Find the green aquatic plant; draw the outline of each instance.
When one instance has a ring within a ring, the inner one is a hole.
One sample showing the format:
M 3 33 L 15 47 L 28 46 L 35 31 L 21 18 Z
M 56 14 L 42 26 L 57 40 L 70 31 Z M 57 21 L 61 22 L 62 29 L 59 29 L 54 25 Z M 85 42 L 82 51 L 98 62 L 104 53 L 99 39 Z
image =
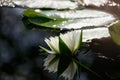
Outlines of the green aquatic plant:
M 28 9 L 24 11 L 23 17 L 23 21 L 26 27 L 30 29 L 32 28 L 37 29 L 42 29 L 40 28 L 49 29 L 47 28 L 52 29 L 59 29 L 57 30 L 64 29 L 91 29 L 95 28 L 102 27 L 107 24 L 111 22 L 116 19 L 113 16 L 113 15 L 100 11 L 90 9 L 76 10 L 48 10 L 32 9 Z M 87 14 L 90 13 L 91 13 L 92 11 L 92 14 Z
M 80 73 L 80 69 L 79 64 L 75 61 L 78 61 L 77 57 L 74 55 L 76 55 L 79 48 L 81 47 L 82 43 L 82 32 L 78 31 L 71 31 L 73 32 L 68 32 L 65 34 L 60 34 L 60 36 L 52 37 L 48 38 L 50 39 L 45 39 L 45 41 L 50 48 L 52 50 L 45 49 L 44 47 L 40 46 L 43 50 L 45 50 L 48 54 L 47 58 L 43 61 L 45 61 L 44 66 L 45 66 L 45 70 L 49 70 L 49 72 L 57 72 L 58 76 L 62 76 L 69 80 L 73 79 L 74 76 L 77 70 L 78 73 Z
M 90 69 L 87 64 L 84 64 L 84 61 L 79 59 L 77 55 L 83 53 L 82 51 L 83 45 L 84 47 L 82 40 L 82 31 L 70 31 L 72 32 L 68 32 L 64 34 L 60 34 L 59 36 L 51 37 L 48 39 L 46 37 L 45 41 L 51 50 L 45 48 L 41 46 L 39 47 L 42 49 L 47 52 L 47 56 L 44 60 L 44 67 L 45 67 L 44 69 L 49 71 L 50 72 L 57 72 L 57 76 L 60 77 L 61 77 L 61 76 L 65 78 L 65 80 L 72 80 L 77 72 L 77 76 L 80 76 L 81 70 L 81 68 L 83 68 L 89 71 L 94 74 L 100 78 L 100 76 L 95 72 Z
M 109 32 L 114 42 L 118 45 L 120 45 L 120 21 L 118 21 L 109 26 Z

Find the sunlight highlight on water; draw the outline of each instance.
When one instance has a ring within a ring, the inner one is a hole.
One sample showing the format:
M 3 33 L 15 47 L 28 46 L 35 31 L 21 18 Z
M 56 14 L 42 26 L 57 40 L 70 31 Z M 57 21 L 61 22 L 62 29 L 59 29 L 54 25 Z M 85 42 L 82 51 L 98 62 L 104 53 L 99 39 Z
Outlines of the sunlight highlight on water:
M 109 0 L 84 0 L 84 3 L 87 5 L 93 4 L 97 6 L 99 6 L 104 4 Z
M 113 6 L 118 6 L 119 8 L 120 4 L 118 2 L 120 1 L 115 0 L 117 1 L 113 0 L 84 0 L 84 4 L 86 5 L 90 5 L 101 6 L 106 6 L 104 5 Z
M 15 7 L 14 2 L 13 4 L 13 0 L 0 0 L 0 4 L 1 8 L 3 6 Z
M 19 6 L 33 8 L 49 8 L 62 9 L 66 9 L 64 8 L 70 9 L 74 9 L 78 7 L 76 3 L 69 0 L 14 0 L 14 3 Z

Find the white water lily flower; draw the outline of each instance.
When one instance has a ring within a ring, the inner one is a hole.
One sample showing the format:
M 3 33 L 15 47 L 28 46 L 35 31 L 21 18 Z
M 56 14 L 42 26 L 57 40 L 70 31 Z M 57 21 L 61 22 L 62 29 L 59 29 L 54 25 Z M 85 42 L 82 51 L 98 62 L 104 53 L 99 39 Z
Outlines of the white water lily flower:
M 51 52 L 55 54 L 60 53 L 59 48 L 59 41 L 58 37 L 50 37 L 49 39 L 45 39 L 45 41 L 52 51 Z M 49 52 L 48 51 L 48 53 L 49 53 Z
M 71 53 L 74 53 L 79 47 L 81 40 L 80 42 L 81 38 L 80 39 L 81 32 L 79 31 L 71 31 L 73 32 L 69 32 L 65 34 L 60 34 L 60 38 L 62 39 L 69 49 L 70 49 Z M 55 37 L 50 37 L 49 39 L 45 39 L 45 41 L 52 51 L 46 50 L 48 53 L 55 54 L 60 54 L 59 45 L 59 37 L 57 36 Z
M 73 54 L 79 47 L 80 43 L 80 31 L 72 31 L 74 32 L 69 32 L 66 34 L 61 34 L 60 36 L 61 38 L 65 43 Z
M 70 63 L 69 63 L 67 67 L 60 76 L 66 77 L 65 78 L 65 80 L 69 80 L 73 79 L 74 76 L 77 70 L 77 65 L 73 60 L 72 58 L 74 58 L 68 55 L 75 55 L 76 49 L 77 51 L 80 46 L 82 38 L 81 40 L 81 37 L 82 33 L 81 35 L 81 31 L 70 31 L 72 32 L 68 32 L 65 34 L 60 34 L 60 36 L 52 37 L 51 36 L 48 40 L 46 37 L 45 41 L 49 47 L 50 47 L 51 51 L 40 46 L 41 48 L 45 50 L 48 54 L 47 58 L 45 58 L 44 67 L 45 67 L 44 69 L 49 71 L 50 72 L 58 72 L 59 63 L 60 61 L 60 57 L 56 57 L 56 55 L 60 56 L 61 54 L 63 58 L 64 56 L 67 61 L 69 57 L 71 61 Z M 59 46 L 62 44 L 62 45 L 64 44 L 68 47 L 64 49 L 67 50 L 69 51 L 61 51 L 60 47 L 61 48 L 65 47 L 63 46 Z M 60 44 L 61 39 L 63 42 L 63 43 Z M 63 55 L 65 54 L 69 56 L 67 56 Z M 71 53 L 66 53 L 66 52 L 70 52 Z M 61 53 L 62 52 L 64 53 Z

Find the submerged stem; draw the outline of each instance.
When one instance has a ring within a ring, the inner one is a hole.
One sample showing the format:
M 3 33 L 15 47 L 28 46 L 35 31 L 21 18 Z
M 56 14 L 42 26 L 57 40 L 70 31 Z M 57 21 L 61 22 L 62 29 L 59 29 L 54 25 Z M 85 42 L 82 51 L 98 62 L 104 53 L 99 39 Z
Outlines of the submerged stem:
M 100 78 L 100 80 L 104 80 L 101 75 L 100 75 L 94 71 L 89 68 L 78 61 L 74 59 L 74 61 L 82 67 L 90 72 L 96 76 Z

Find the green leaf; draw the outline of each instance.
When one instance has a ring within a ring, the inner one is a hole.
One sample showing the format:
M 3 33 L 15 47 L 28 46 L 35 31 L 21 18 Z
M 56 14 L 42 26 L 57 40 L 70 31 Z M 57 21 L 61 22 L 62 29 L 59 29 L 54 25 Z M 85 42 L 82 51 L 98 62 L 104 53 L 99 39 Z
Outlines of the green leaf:
M 67 20 L 65 19 L 53 20 L 52 20 L 45 22 L 39 21 L 36 19 L 29 19 L 30 23 L 34 24 L 35 25 L 40 27 L 38 28 L 43 27 L 44 27 L 48 28 L 46 27 L 51 28 L 59 29 L 60 28 L 60 24 L 65 21 Z
M 73 61 L 76 63 L 77 67 L 77 75 L 80 79 L 81 67 L 78 63 L 78 62 L 75 61 L 79 61 L 76 56 L 75 58 L 74 56 Z
M 77 74 L 80 78 L 81 68 L 79 64 L 77 64 L 77 65 Z
M 49 19 L 55 19 L 50 17 L 49 17 L 41 13 L 35 12 L 34 9 L 26 9 L 28 10 L 24 11 L 23 15 L 24 17 L 33 18 L 41 18 L 41 17 Z
M 66 70 L 69 65 L 71 61 L 71 59 L 64 56 L 60 56 L 60 60 L 58 65 L 58 69 L 57 76 L 58 77 Z
M 120 22 L 118 22 L 114 24 L 109 27 L 109 32 L 114 42 L 118 45 L 120 45 Z
M 60 28 L 60 24 L 61 24 L 68 20 L 69 19 L 64 18 L 54 17 L 52 17 L 45 15 L 44 14 L 39 12 L 39 13 L 34 11 L 33 9 L 28 9 L 24 12 L 23 16 L 25 17 L 23 19 L 25 25 L 26 23 L 26 26 L 28 26 L 28 22 L 30 24 L 36 25 L 31 27 L 36 28 L 35 26 L 40 26 L 38 28 L 44 27 L 49 28 L 55 28 L 59 29 Z
M 53 29 L 53 27 L 49 27 L 47 26 L 46 28 L 46 22 L 45 25 L 42 25 L 42 22 L 41 24 L 37 22 L 33 21 L 30 21 L 34 19 L 30 19 L 26 18 L 28 19 L 24 18 L 22 20 L 24 24 L 27 28 L 28 29 L 37 29 L 35 30 L 44 29 Z M 58 28 L 54 28 L 54 30 L 61 30 Z
M 80 48 L 82 44 L 83 35 L 83 31 L 81 29 L 80 37 L 78 45 L 79 45 L 78 48 Z
M 68 56 L 71 55 L 71 51 L 70 50 L 63 40 L 59 37 L 59 46 L 60 54 Z
M 83 3 L 85 1 L 83 0 L 79 0 Z
M 80 28 L 85 29 L 87 29 L 92 27 L 93 25 L 95 29 L 97 27 L 102 27 L 107 24 L 109 23 L 107 22 L 111 22 L 116 19 L 110 14 L 100 11 L 89 9 L 84 9 L 82 10 L 60 10 L 62 11 L 58 10 L 46 10 L 45 12 L 45 10 L 41 12 L 43 13 L 50 16 L 50 17 L 54 17 L 65 18 L 69 19 L 68 22 L 64 23 L 64 25 L 60 25 L 62 26 L 60 28 L 75 29 L 82 29 Z M 88 14 L 90 13 L 92 12 L 92 14 Z M 83 14 L 85 15 L 82 15 Z
M 72 29 L 84 29 L 93 28 L 90 26 L 94 26 L 95 28 L 103 26 L 107 24 L 109 23 L 107 22 L 112 22 L 115 18 L 110 14 L 103 12 L 95 10 L 83 9 L 85 10 L 74 10 L 76 11 L 70 10 L 42 10 L 39 12 L 35 12 L 34 9 L 29 9 L 25 11 L 23 15 L 24 17 L 28 17 L 25 19 L 28 19 L 29 22 L 35 26 L 33 26 L 31 27 L 36 28 L 37 25 L 38 26 L 40 27 L 37 27 L 37 29 L 46 28 L 52 28 L 57 29 L 55 28 L 59 29 L 57 28 L 62 29 L 60 28 L 65 29 L 63 28 Z M 88 14 L 89 12 L 93 12 L 93 14 Z M 27 27 L 29 28 L 28 24 Z M 83 14 L 85 15 L 80 15 Z M 65 21 L 67 22 L 64 22 Z M 85 23 L 86 22 L 88 23 Z

